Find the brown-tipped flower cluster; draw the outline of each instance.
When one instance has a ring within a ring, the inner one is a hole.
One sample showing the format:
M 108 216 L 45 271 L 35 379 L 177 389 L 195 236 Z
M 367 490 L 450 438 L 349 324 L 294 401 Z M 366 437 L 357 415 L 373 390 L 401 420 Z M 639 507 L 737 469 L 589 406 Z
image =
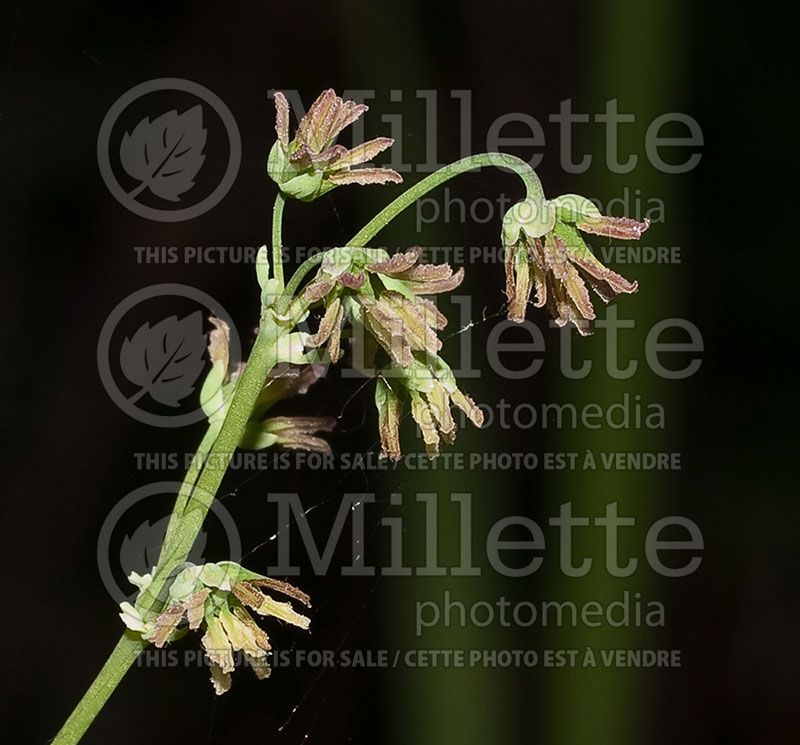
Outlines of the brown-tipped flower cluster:
M 370 249 L 336 249 L 324 260 L 316 277 L 304 290 L 303 299 L 310 304 L 325 303 L 325 313 L 316 332 L 306 343 L 312 347 L 327 346 L 330 359 L 335 362 L 341 357 L 342 328 L 346 317 L 365 332 L 364 339 L 372 339 L 388 356 L 389 362 L 377 384 L 376 397 L 383 452 L 394 460 L 400 458 L 399 427 L 403 404 L 395 389 L 403 389 L 403 398 L 410 399 L 412 416 L 419 424 L 429 455 L 438 454 L 440 442 L 452 443 L 455 438 L 456 424 L 450 412 L 451 404 L 461 408 L 477 426 L 482 426 L 483 415 L 475 404 L 458 389 L 451 371 L 438 355 L 442 345 L 437 333 L 445 328 L 447 320 L 427 296 L 451 291 L 460 285 L 464 277 L 463 269 L 455 271 L 447 264 L 436 265 L 420 263 L 420 249 L 416 247 L 390 257 L 385 251 Z
M 331 432 L 336 424 L 336 419 L 332 417 L 288 416 L 275 416 L 261 421 L 248 423 L 246 432 L 240 444 L 242 448 L 257 450 L 276 445 L 291 449 L 325 453 L 332 453 L 330 445 L 327 441 L 315 435 L 322 432 Z
M 337 185 L 399 183 L 403 178 L 393 169 L 363 166 L 394 143 L 393 138 L 379 137 L 350 149 L 335 143 L 339 134 L 369 109 L 366 105 L 344 100 L 329 88 L 319 96 L 299 123 L 293 140 L 289 140 L 289 104 L 283 93 L 275 92 L 277 141 L 270 155 L 269 166 L 270 175 L 287 195 L 304 200 L 313 200 Z
M 346 314 L 361 324 L 401 369 L 413 365 L 415 352 L 437 355 L 442 346 L 436 332 L 446 327 L 447 320 L 427 296 L 452 291 L 463 281 L 463 269 L 454 272 L 448 264 L 419 264 L 420 249 L 416 247 L 390 257 L 383 251 L 371 249 L 334 249 L 330 261 L 324 261 L 316 277 L 303 291 L 304 300 L 309 303 L 324 302 L 326 309 L 318 330 L 306 343 L 312 348 L 327 345 L 331 361 L 336 362 L 341 358 L 341 330 Z
M 399 430 L 404 408 L 401 395 L 410 399 L 412 417 L 419 427 L 428 455 L 434 457 L 439 454 L 440 443 L 454 444 L 458 427 L 451 413 L 451 407 L 455 406 L 465 414 L 475 426 L 482 427 L 484 420 L 484 413 L 471 398 L 458 389 L 452 372 L 441 359 L 437 359 L 437 365 L 426 366 L 416 360 L 410 368 L 401 371 L 395 370 L 396 379 L 379 378 L 376 389 L 375 402 L 379 417 L 379 429 L 382 453 L 392 460 L 399 460 L 402 456 Z M 402 394 L 395 391 L 399 388 Z
M 590 322 L 596 317 L 586 283 L 607 303 L 622 293 L 635 293 L 638 286 L 603 265 L 586 245 L 579 231 L 620 239 L 637 240 L 649 226 L 649 222 L 601 215 L 591 200 L 575 195 L 565 195 L 552 201 L 527 199 L 511 208 L 504 218 L 503 241 L 506 250 L 505 267 L 509 319 L 519 322 L 523 321 L 531 294 L 535 291 L 535 307 L 546 306 L 560 327 L 572 322 L 582 335 L 592 334 Z
M 268 677 L 271 671 L 266 657 L 271 648 L 267 633 L 258 626 L 250 614 L 248 608 L 261 616 L 272 616 L 306 631 L 310 624 L 309 618 L 296 612 L 288 602 L 278 601 L 261 590 L 267 589 L 279 592 L 296 600 L 308 607 L 310 603 L 308 596 L 287 583 L 265 578 L 237 582 L 232 587 L 226 603 L 205 616 L 206 630 L 201 642 L 210 662 L 211 679 L 215 692 L 219 695 L 228 691 L 231 685 L 230 673 L 234 670 L 234 653 L 240 652 L 260 680 Z
M 292 449 L 326 453 L 332 453 L 329 442 L 316 435 L 325 432 L 331 432 L 336 424 L 336 419 L 332 417 L 300 416 L 267 416 L 271 409 L 282 400 L 298 395 L 304 395 L 325 373 L 324 366 L 316 364 L 302 365 L 289 365 L 272 371 L 271 376 L 262 390 L 256 402 L 239 445 L 244 449 L 259 450 L 276 445 Z
M 201 642 L 210 663 L 211 682 L 217 695 L 227 692 L 231 685 L 230 673 L 235 669 L 235 654 L 240 653 L 259 678 L 266 678 L 271 672 L 266 656 L 271 647 L 267 633 L 255 622 L 250 611 L 264 617 L 273 617 L 304 630 L 309 628 L 310 618 L 295 611 L 290 602 L 276 600 L 269 592 L 278 593 L 310 608 L 309 597 L 294 586 L 250 571 L 231 561 L 198 565 L 190 564 L 180 572 L 170 586 L 168 606 L 152 621 L 145 621 L 139 609 L 123 602 L 121 617 L 128 627 L 159 648 L 175 639 L 181 623 L 186 620 L 190 631 L 204 630 Z M 150 574 L 143 578 L 133 574 L 131 580 L 142 588 L 151 580 Z

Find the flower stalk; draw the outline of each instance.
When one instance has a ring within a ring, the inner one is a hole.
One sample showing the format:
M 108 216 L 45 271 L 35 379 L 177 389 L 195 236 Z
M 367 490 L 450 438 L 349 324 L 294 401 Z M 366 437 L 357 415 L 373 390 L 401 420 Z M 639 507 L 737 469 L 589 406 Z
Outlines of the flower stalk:
M 272 231 L 272 264 L 274 276 L 278 284 L 278 288 L 281 292 L 284 288 L 282 229 L 283 212 L 286 199 L 282 191 L 277 192 L 273 208 Z
M 346 316 L 391 357 L 389 365 L 377 373 L 376 403 L 383 454 L 395 460 L 401 457 L 399 427 L 404 399 L 421 430 L 430 457 L 456 436 L 450 405 L 460 408 L 479 427 L 483 416 L 471 399 L 459 390 L 452 372 L 438 354 L 441 344 L 435 334 L 447 321 L 426 296 L 451 290 L 460 283 L 464 270 L 453 271 L 446 265 L 418 264 L 418 250 L 393 255 L 367 246 L 392 220 L 426 194 L 459 175 L 484 167 L 496 167 L 515 174 L 525 185 L 525 202 L 544 206 L 561 220 L 533 230 L 526 221 L 512 221 L 504 243 L 514 248 L 507 287 L 513 317 L 522 318 L 536 275 L 546 269 L 558 279 L 574 264 L 590 275 L 595 291 L 629 291 L 624 280 L 595 262 L 584 246 L 562 248 L 576 229 L 624 239 L 647 227 L 629 221 L 602 217 L 581 201 L 572 213 L 566 202 L 547 203 L 538 177 L 526 162 L 509 154 L 485 153 L 464 158 L 422 179 L 390 202 L 347 242 L 342 259 L 326 251 L 309 258 L 284 283 L 282 223 L 286 198 L 309 202 L 332 189 L 351 184 L 400 183 L 399 173 L 366 163 L 391 144 L 390 138 L 378 138 L 349 150 L 334 142 L 341 130 L 361 115 L 367 107 L 341 100 L 330 89 L 320 96 L 300 123 L 294 139 L 289 141 L 289 108 L 282 94 L 276 95 L 278 138 L 269 158 L 269 173 L 279 188 L 272 211 L 271 276 L 265 247 L 255 268 L 261 287 L 262 308 L 258 334 L 244 370 L 228 370 L 227 329 L 217 323 L 211 339 L 212 373 L 231 395 L 216 409 L 208 411 L 210 423 L 179 491 L 155 571 L 142 586 L 135 607 L 123 603 L 123 618 L 129 625 L 96 678 L 53 741 L 54 745 L 77 744 L 141 651 L 151 642 L 160 646 L 169 642 L 178 620 L 185 615 L 192 630 L 204 625 L 203 643 L 212 661 L 212 680 L 218 694 L 230 687 L 228 656 L 216 656 L 215 645 L 245 652 L 259 677 L 265 676 L 266 634 L 252 623 L 243 606 L 306 628 L 309 619 L 261 592 L 266 587 L 308 602 L 299 590 L 240 568 L 239 579 L 228 586 L 213 578 L 215 564 L 191 569 L 192 595 L 175 595 L 186 575 L 185 564 L 237 447 L 283 446 L 326 451 L 328 444 L 317 435 L 333 427 L 330 418 L 264 417 L 274 398 L 303 391 L 319 377 L 312 359 L 302 351 L 327 345 L 332 362 L 342 357 L 341 330 Z M 308 337 L 293 330 L 312 306 L 322 304 L 325 312 L 318 332 Z M 282 363 L 305 364 L 294 382 L 266 385 L 271 372 Z M 547 244 L 569 252 L 560 263 L 548 257 L 546 267 L 530 250 L 545 233 Z M 309 274 L 319 267 L 316 278 L 300 289 Z

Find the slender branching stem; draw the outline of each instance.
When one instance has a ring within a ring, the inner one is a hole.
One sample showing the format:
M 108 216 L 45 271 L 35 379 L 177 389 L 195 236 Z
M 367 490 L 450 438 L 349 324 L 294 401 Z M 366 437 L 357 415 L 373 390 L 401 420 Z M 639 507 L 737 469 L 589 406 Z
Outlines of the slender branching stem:
M 357 233 L 345 245 L 352 247 L 363 247 L 402 212 L 428 193 L 457 176 L 482 167 L 495 167 L 511 171 L 521 178 L 526 188 L 526 197 L 539 200 L 544 198 L 541 182 L 532 167 L 521 159 L 511 155 L 499 153 L 482 153 L 459 160 L 429 175 L 406 190 L 376 215 Z M 305 277 L 322 262 L 325 252 L 320 252 L 306 259 L 297 269 L 287 284 L 282 307 L 287 307 Z
M 276 362 L 277 341 L 280 334 L 291 329 L 278 327 L 273 323 L 262 323 L 248 362 L 233 392 L 228 410 L 218 434 L 211 427 L 206 432 L 179 491 L 166 533 L 153 583 L 140 600 L 140 606 L 152 616 L 158 611 L 161 596 L 175 569 L 186 560 L 199 532 L 269 372 Z M 98 674 L 53 741 L 53 745 L 71 745 L 79 741 L 142 650 L 148 643 L 130 632 L 125 632 Z M 279 193 L 273 212 L 273 271 L 282 281 L 281 226 L 284 199 Z
M 188 469 L 178 493 L 177 498 L 168 525 L 162 547 L 170 544 L 177 526 L 183 514 L 190 499 L 198 478 L 206 462 L 217 435 L 216 428 L 209 426 L 206 431 Z
M 482 167 L 495 167 L 508 170 L 519 176 L 525 184 L 527 198 L 544 199 L 543 191 L 540 180 L 530 165 L 516 156 L 499 153 L 483 153 L 464 158 L 440 169 L 415 184 L 395 199 L 367 223 L 359 232 L 354 235 L 346 245 L 353 247 L 363 247 L 378 233 L 403 211 L 429 192 L 457 176 Z
M 177 567 L 186 560 L 200 530 L 237 445 L 243 433 L 248 419 L 267 376 L 276 361 L 277 328 L 273 326 L 260 330 L 246 367 L 235 388 L 225 419 L 193 488 L 189 500 L 175 526 L 170 541 L 163 546 L 156 574 L 152 584 L 139 600 L 139 604 L 145 613 L 152 616 L 159 610 L 162 592 Z M 53 745 L 70 745 L 78 742 L 140 652 L 148 645 L 127 631 L 119 641 L 95 680 L 54 740 Z
M 292 330 L 296 320 L 292 317 L 282 321 L 273 321 L 267 313 L 262 319 L 260 329 L 246 366 L 234 389 L 225 417 L 218 433 L 212 428 L 206 432 L 179 491 L 152 584 L 140 597 L 137 604 L 146 617 L 152 618 L 161 610 L 168 584 L 181 564 L 185 562 L 200 531 L 268 375 L 276 363 L 279 338 Z M 529 197 L 542 197 L 542 190 L 538 177 L 527 163 L 513 156 L 496 153 L 485 153 L 463 159 L 424 178 L 390 203 L 361 229 L 346 245 L 355 247 L 363 246 L 404 210 L 430 191 L 458 175 L 480 167 L 493 166 L 512 171 L 523 180 Z M 53 741 L 53 745 L 73 745 L 78 742 L 147 643 L 131 632 L 125 632 L 95 679 Z M 295 307 L 293 297 L 306 275 L 323 260 L 322 252 L 310 258 L 297 269 L 284 290 L 282 254 L 282 218 L 285 198 L 279 191 L 273 209 L 272 246 L 272 271 L 283 293 L 278 309 L 282 312 Z
M 53 745 L 78 743 L 89 726 L 141 652 L 147 647 L 147 642 L 130 632 L 125 632 L 120 639 L 93 682 L 54 739 Z
M 287 284 L 284 295 L 279 307 L 288 306 L 303 280 L 308 273 L 321 263 L 326 252 L 320 251 L 307 259 L 302 263 L 294 273 Z

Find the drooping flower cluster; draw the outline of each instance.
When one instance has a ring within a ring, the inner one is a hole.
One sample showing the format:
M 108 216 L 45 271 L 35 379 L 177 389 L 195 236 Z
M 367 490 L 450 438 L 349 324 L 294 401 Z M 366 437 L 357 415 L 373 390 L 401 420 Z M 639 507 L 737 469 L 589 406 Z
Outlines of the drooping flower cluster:
M 434 303 L 424 296 L 453 291 L 463 280 L 463 268 L 454 273 L 449 265 L 418 264 L 420 249 L 416 248 L 390 257 L 384 250 L 341 248 L 328 252 L 315 279 L 304 289 L 303 297 L 308 303 L 323 302 L 327 309 L 318 332 L 305 343 L 313 348 L 328 343 L 331 361 L 340 359 L 340 324 L 346 315 L 358 319 L 398 366 L 407 368 L 415 360 L 413 352 L 425 352 L 429 355 L 436 355 L 442 346 L 435 332 L 444 328 L 447 322 Z
M 273 617 L 305 630 L 309 628 L 310 618 L 295 611 L 289 602 L 277 600 L 263 590 L 276 592 L 311 607 L 308 596 L 290 584 L 254 573 L 233 562 L 220 562 L 200 565 L 188 564 L 176 577 L 169 589 L 169 599 L 163 611 L 151 621 L 146 621 L 139 609 L 129 603 L 122 603 L 120 616 L 128 628 L 159 648 L 181 635 L 180 623 L 186 619 L 189 631 L 204 630 L 201 642 L 209 661 L 211 681 L 216 693 L 220 695 L 231 688 L 230 673 L 235 669 L 235 653 L 240 653 L 261 680 L 271 674 L 266 654 L 271 650 L 268 635 L 254 620 L 248 609 L 261 616 Z M 150 575 L 143 577 L 133 574 L 130 580 L 144 590 L 149 585 Z
M 604 266 L 585 243 L 579 231 L 618 239 L 637 240 L 649 226 L 649 220 L 640 222 L 627 218 L 603 216 L 591 200 L 578 195 L 566 194 L 551 200 L 529 198 L 513 206 L 504 216 L 502 237 L 505 253 L 506 289 L 509 319 L 522 322 L 531 293 L 535 290 L 535 307 L 547 306 L 559 327 L 573 322 L 581 335 L 592 334 L 590 323 L 595 314 L 586 283 L 607 303 L 621 293 L 635 293 L 638 287 L 637 282 L 631 282 Z
M 354 122 L 369 108 L 365 105 L 343 100 L 330 88 L 319 96 L 301 120 L 293 139 L 289 141 L 289 103 L 281 92 L 275 92 L 277 141 L 270 152 L 268 167 L 269 173 L 286 195 L 306 201 L 314 200 L 336 186 L 350 184 L 381 184 L 402 182 L 402 176 L 389 168 L 361 167 L 394 143 L 393 138 L 379 137 L 349 149 L 335 142 L 342 130 Z
M 393 378 L 380 377 L 377 382 L 375 402 L 379 415 L 379 428 L 382 452 L 392 460 L 399 460 L 402 456 L 399 438 L 399 427 L 403 412 L 403 402 L 396 388 L 402 388 L 410 400 L 412 417 L 419 426 L 429 456 L 436 457 L 442 442 L 452 445 L 456 439 L 457 426 L 450 410 L 453 404 L 466 415 L 475 426 L 482 427 L 484 419 L 484 413 L 475 402 L 458 388 L 452 371 L 440 357 L 436 356 L 431 364 L 426 365 L 416 360 L 407 368 L 392 367 Z
M 376 395 L 383 452 L 392 459 L 400 459 L 399 426 L 402 410 L 401 389 L 410 400 L 412 416 L 421 428 L 428 453 L 437 455 L 440 440 L 452 444 L 457 428 L 450 412 L 451 404 L 462 409 L 477 426 L 482 426 L 483 414 L 470 398 L 459 390 L 451 370 L 438 354 L 442 346 L 436 332 L 445 328 L 447 319 L 427 296 L 452 291 L 463 281 L 463 269 L 454 272 L 450 265 L 419 264 L 420 248 L 415 248 L 392 256 L 380 249 L 358 248 L 339 248 L 327 253 L 316 276 L 304 289 L 303 298 L 309 304 L 321 303 L 326 307 L 317 332 L 306 340 L 311 348 L 326 346 L 331 361 L 336 362 L 342 357 L 341 343 L 343 324 L 347 318 L 361 331 L 365 346 L 372 340 L 388 357 L 379 374 Z

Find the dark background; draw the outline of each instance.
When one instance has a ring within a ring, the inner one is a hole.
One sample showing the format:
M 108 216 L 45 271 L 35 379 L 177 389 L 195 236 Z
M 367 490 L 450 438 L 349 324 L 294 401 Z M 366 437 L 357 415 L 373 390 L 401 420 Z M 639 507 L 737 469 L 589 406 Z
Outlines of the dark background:
M 691 319 L 706 340 L 702 369 L 686 382 L 665 382 L 644 370 L 630 381 L 611 381 L 599 370 L 583 382 L 558 375 L 557 335 L 549 331 L 544 371 L 531 380 L 505 381 L 491 374 L 463 386 L 480 401 L 615 401 L 626 391 L 665 404 L 668 427 L 658 432 L 465 431 L 458 444 L 465 451 L 680 450 L 684 469 L 668 473 L 289 473 L 231 474 L 222 491 L 249 550 L 276 529 L 264 497 L 268 491 L 299 491 L 306 506 L 321 503 L 310 524 L 323 537 L 344 491 L 403 492 L 410 504 L 416 491 L 473 492 L 478 537 L 502 515 L 524 514 L 543 524 L 568 499 L 594 516 L 613 499 L 645 525 L 666 514 L 688 515 L 702 527 L 706 546 L 701 570 L 683 581 L 664 581 L 646 570 L 619 584 L 598 571 L 577 582 L 545 569 L 527 578 L 356 578 L 302 576 L 297 582 L 316 599 L 311 638 L 275 629 L 276 642 L 308 648 L 480 648 L 609 647 L 680 648 L 685 664 L 676 670 L 279 670 L 264 684 L 239 671 L 230 694 L 215 701 L 203 670 L 131 670 L 85 738 L 85 742 L 302 742 L 343 742 L 786 743 L 796 741 L 797 574 L 793 396 L 794 267 L 791 262 L 797 157 L 794 135 L 794 64 L 788 60 L 789 24 L 760 10 L 715 2 L 461 2 L 234 3 L 20 4 L 5 7 L 1 114 L 3 238 L 4 468 L 2 543 L 6 556 L 0 731 L 7 742 L 44 742 L 54 735 L 112 648 L 121 628 L 97 572 L 96 539 L 104 518 L 118 499 L 137 486 L 181 473 L 136 471 L 132 452 L 193 450 L 202 429 L 157 430 L 130 419 L 108 397 L 96 372 L 96 338 L 110 310 L 132 291 L 157 282 L 189 283 L 220 299 L 242 331 L 256 323 L 257 295 L 251 266 L 136 264 L 134 245 L 258 245 L 268 240 L 273 184 L 265 177 L 264 160 L 274 137 L 270 89 L 299 89 L 306 105 L 325 87 L 378 89 L 366 134 L 385 132 L 379 118 L 392 87 L 406 94 L 405 158 L 424 159 L 424 120 L 415 89 L 439 90 L 439 160 L 458 158 L 458 109 L 450 89 L 473 91 L 473 151 L 484 150 L 486 129 L 501 113 L 526 111 L 545 124 L 549 146 L 539 171 L 548 193 L 581 192 L 606 200 L 628 187 L 665 200 L 668 219 L 647 234 L 653 245 L 681 245 L 681 264 L 618 267 L 641 284 L 640 292 L 619 305 L 643 327 L 668 316 Z M 243 139 L 242 167 L 232 190 L 214 210 L 187 223 L 152 223 L 128 212 L 112 198 L 99 175 L 95 153 L 98 127 L 110 105 L 131 86 L 158 77 L 187 77 L 215 91 L 233 111 Z M 666 629 L 438 629 L 421 642 L 414 638 L 413 603 L 450 590 L 462 600 L 615 598 L 624 587 L 667 604 Z M 579 148 L 598 162 L 585 175 L 564 174 L 557 163 L 557 127 L 545 123 L 566 97 L 578 112 L 600 112 L 609 98 L 638 117 L 622 139 L 624 151 L 642 154 L 644 127 L 656 114 L 686 112 L 700 122 L 706 139 L 701 164 L 688 175 L 667 176 L 644 164 L 624 177 L 606 173 L 602 130 L 595 124 L 576 127 Z M 337 244 L 353 233 L 397 188 L 361 190 L 354 186 L 308 206 L 288 205 L 285 232 L 289 245 Z M 349 452 L 376 448 L 371 388 L 334 378 L 321 384 L 307 408 L 343 417 L 334 445 Z M 498 223 L 437 225 L 418 237 L 410 216 L 381 237 L 388 244 L 494 245 Z M 499 173 L 480 173 L 452 182 L 452 193 L 465 199 L 521 196 L 517 185 Z M 501 309 L 502 269 L 498 265 L 467 273 L 475 316 Z M 419 559 L 421 512 L 408 507 L 409 550 Z M 602 360 L 602 335 L 574 343 L 588 359 Z M 626 339 L 621 354 L 643 360 L 641 330 Z M 445 504 L 438 524 L 444 544 L 458 531 Z M 377 526 L 386 504 L 370 513 L 371 550 L 381 549 Z M 474 348 L 484 350 L 491 320 L 472 331 Z M 267 547 L 248 558 L 257 571 L 275 559 Z M 584 546 L 602 560 L 596 536 Z

